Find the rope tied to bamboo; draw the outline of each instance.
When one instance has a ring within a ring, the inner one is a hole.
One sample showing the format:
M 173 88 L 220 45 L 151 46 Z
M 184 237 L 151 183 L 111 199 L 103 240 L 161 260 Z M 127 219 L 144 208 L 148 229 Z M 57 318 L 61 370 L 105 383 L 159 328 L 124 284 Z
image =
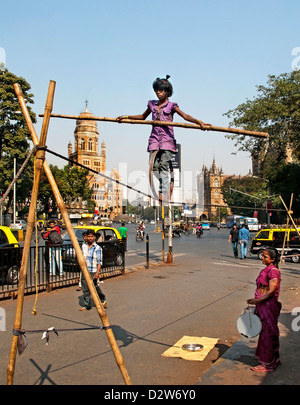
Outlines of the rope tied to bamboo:
M 26 332 L 25 330 L 21 329 L 13 329 L 13 332 L 12 330 L 13 335 L 18 337 L 18 342 L 17 346 L 19 355 L 21 355 L 24 351 L 28 345 L 28 340 L 25 334 Z
M 42 333 L 42 338 L 40 339 L 45 339 L 46 341 L 46 345 L 50 344 L 49 343 L 50 333 L 51 332 L 55 333 L 58 337 L 58 332 L 79 331 L 88 330 L 92 330 L 96 329 L 101 330 L 106 330 L 111 329 L 111 325 L 106 325 L 108 326 L 92 327 L 94 326 L 83 328 L 77 328 L 61 329 L 57 329 L 54 327 L 50 327 L 47 329 L 27 330 L 27 331 L 23 329 L 13 329 L 12 334 L 13 332 L 13 335 L 18 337 L 18 352 L 20 356 L 24 351 L 28 345 L 28 340 L 26 336 L 26 333 Z

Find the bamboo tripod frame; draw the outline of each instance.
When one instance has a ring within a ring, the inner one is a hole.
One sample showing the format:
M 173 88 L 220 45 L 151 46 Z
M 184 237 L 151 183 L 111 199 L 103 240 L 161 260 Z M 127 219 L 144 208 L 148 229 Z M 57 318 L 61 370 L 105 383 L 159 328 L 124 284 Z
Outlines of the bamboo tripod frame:
M 268 133 L 235 128 L 214 126 L 215 125 L 204 125 L 202 128 L 200 125 L 183 123 L 159 121 L 143 120 L 123 119 L 120 121 L 114 118 L 104 117 L 83 117 L 71 115 L 51 114 L 51 118 L 58 118 L 78 120 L 82 120 L 101 121 L 121 123 L 130 124 L 149 125 L 162 126 L 169 126 L 200 130 L 209 131 L 223 132 L 256 137 L 261 138 L 268 138 Z M 44 116 L 43 114 L 39 114 L 40 118 Z
M 78 262 L 87 282 L 89 289 L 102 323 L 115 357 L 116 361 L 126 385 L 131 385 L 131 381 L 125 365 L 125 363 L 114 336 L 105 310 L 101 302 L 87 267 L 86 263 L 69 218 L 67 210 L 49 166 L 45 159 L 45 150 L 39 149 L 36 155 L 34 166 L 35 172 L 28 218 L 28 222 L 20 271 L 17 304 L 14 325 L 14 330 L 17 331 L 21 329 L 25 286 L 28 261 L 31 239 L 35 223 L 36 207 L 39 184 L 42 168 L 44 170 L 69 233 L 71 241 L 75 250 Z M 39 141 L 26 106 L 23 94 L 19 84 L 14 84 L 14 88 L 17 96 L 31 136 L 34 146 L 41 148 L 45 146 L 54 97 L 55 85 L 55 81 L 50 81 L 46 103 L 44 117 Z M 7 370 L 7 384 L 12 386 L 14 373 L 18 342 L 18 336 L 13 333 L 10 355 Z

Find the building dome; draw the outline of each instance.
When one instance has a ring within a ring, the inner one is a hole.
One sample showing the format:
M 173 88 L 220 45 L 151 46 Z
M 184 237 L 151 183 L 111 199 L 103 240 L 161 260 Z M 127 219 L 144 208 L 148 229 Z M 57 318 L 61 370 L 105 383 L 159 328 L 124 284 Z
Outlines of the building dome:
M 96 117 L 92 113 L 88 111 L 87 107 L 86 105 L 85 111 L 80 113 L 79 116 L 82 119 L 77 119 L 76 122 L 76 127 L 74 132 L 75 136 L 76 134 L 85 133 L 91 133 L 91 135 L 98 135 L 99 137 L 99 132 L 97 126 L 97 121 L 86 119 L 85 121 L 84 118 L 92 118 Z

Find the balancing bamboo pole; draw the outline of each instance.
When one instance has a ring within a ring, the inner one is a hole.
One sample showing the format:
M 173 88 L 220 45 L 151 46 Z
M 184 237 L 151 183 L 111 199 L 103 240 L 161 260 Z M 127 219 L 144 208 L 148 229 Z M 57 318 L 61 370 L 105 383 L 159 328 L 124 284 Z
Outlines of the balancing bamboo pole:
M 65 205 L 51 171 L 48 164 L 45 159 L 43 164 L 43 168 L 54 194 L 56 201 L 61 213 L 75 251 L 79 265 L 84 275 L 96 307 L 96 309 L 100 317 L 110 344 L 112 348 L 117 364 L 120 370 L 125 383 L 128 385 L 132 384 L 126 368 L 124 360 L 117 344 L 113 333 L 105 310 L 98 295 L 92 279 L 88 270 L 86 262 L 70 221 Z M 19 85 L 15 83 L 14 87 L 32 138 L 33 144 L 38 146 L 38 139 L 33 125 L 26 106 L 22 92 Z
M 143 120 L 123 119 L 120 121 L 114 118 L 102 117 L 86 117 L 70 115 L 51 114 L 51 118 L 75 119 L 78 120 L 104 121 L 131 124 L 151 125 L 160 126 L 169 126 L 201 130 L 208 131 L 224 132 L 257 137 L 264 138 L 268 138 L 268 133 L 264 132 L 251 131 L 249 130 L 235 128 L 214 126 L 215 125 L 206 125 L 202 128 L 200 125 L 183 123 L 159 121 Z M 43 117 L 43 113 L 38 116 Z
M 20 331 L 22 324 L 22 318 L 25 286 L 27 273 L 27 269 L 30 249 L 32 235 L 35 224 L 38 192 L 42 169 L 45 156 L 45 151 L 39 150 L 36 154 L 34 162 L 34 181 L 31 196 L 31 200 L 27 224 L 27 228 L 25 238 L 22 258 L 19 279 L 18 294 L 14 326 L 14 331 Z M 55 86 L 55 82 L 50 82 L 48 92 L 45 109 L 45 115 L 43 121 L 39 146 L 45 146 L 47 133 L 53 101 Z M 7 385 L 13 385 L 13 380 L 18 343 L 18 336 L 13 333 L 10 355 L 7 371 Z

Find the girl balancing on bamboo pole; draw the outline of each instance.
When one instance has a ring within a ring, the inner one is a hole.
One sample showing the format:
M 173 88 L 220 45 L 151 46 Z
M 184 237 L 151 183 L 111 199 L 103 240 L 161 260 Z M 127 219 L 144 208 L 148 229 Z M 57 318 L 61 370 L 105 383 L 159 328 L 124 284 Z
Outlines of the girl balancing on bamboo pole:
M 147 151 L 150 153 L 149 158 L 150 162 L 153 155 L 155 152 L 155 159 L 153 163 L 153 170 L 159 179 L 159 200 L 166 203 L 170 199 L 169 172 L 173 155 L 176 153 L 176 142 L 172 126 L 153 125 L 151 134 L 149 138 Z M 173 93 L 173 89 L 172 85 L 169 81 L 170 76 L 168 74 L 165 79 L 157 78 L 153 83 L 153 88 L 158 100 L 150 100 L 144 113 L 140 115 L 125 115 L 117 117 L 117 121 L 121 122 L 122 119 L 145 120 L 152 112 L 152 121 L 159 121 L 173 122 L 173 117 L 175 113 L 179 114 L 184 120 L 200 125 L 202 130 L 209 125 L 185 113 L 179 108 L 177 103 L 170 102 L 169 99 Z

